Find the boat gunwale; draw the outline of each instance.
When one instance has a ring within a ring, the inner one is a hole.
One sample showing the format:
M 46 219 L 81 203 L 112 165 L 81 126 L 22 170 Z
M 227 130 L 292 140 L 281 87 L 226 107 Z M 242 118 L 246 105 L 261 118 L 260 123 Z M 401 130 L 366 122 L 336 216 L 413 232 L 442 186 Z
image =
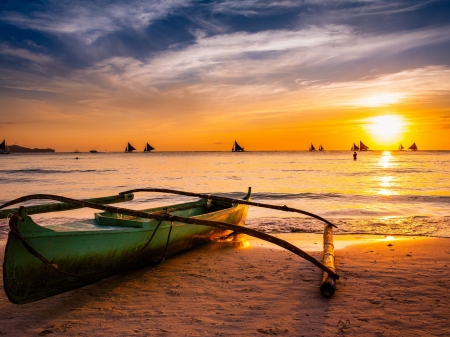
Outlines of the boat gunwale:
M 125 226 L 110 226 L 106 225 L 104 226 L 99 224 L 93 225 L 93 230 L 71 231 L 56 231 L 51 228 L 53 226 L 57 226 L 64 225 L 64 223 L 58 225 L 42 226 L 36 223 L 32 218 L 28 216 L 35 225 L 50 230 L 50 231 L 37 232 L 33 231 L 25 232 L 21 232 L 22 236 L 26 238 L 50 237 L 55 236 L 62 236 L 95 235 L 112 234 L 133 233 L 151 231 L 155 229 L 157 224 L 159 221 L 155 219 L 149 219 L 150 221 L 144 223 L 147 225 L 154 223 L 156 225 L 150 227 L 148 226 L 137 227 Z M 196 215 L 188 218 L 198 218 L 207 215 L 219 215 L 222 213 L 233 211 L 241 207 L 249 207 L 246 205 L 237 203 L 226 208 L 211 212 Z M 159 227 L 159 229 L 170 228 L 170 224 L 168 221 L 164 221 Z M 173 226 L 178 227 L 187 226 L 185 225 L 198 226 L 196 225 L 188 224 L 180 222 L 174 222 Z M 97 221 L 95 219 L 87 219 L 79 220 L 79 222 L 86 221 Z M 207 201 L 208 200 L 202 198 L 194 202 L 197 203 L 202 200 L 205 200 L 205 206 Z M 116 214 L 118 213 L 102 212 L 93 214 L 100 214 L 105 213 Z M 181 204 L 171 205 L 173 206 L 185 205 L 189 203 L 183 203 Z M 147 210 L 160 209 L 158 208 L 152 208 Z M 73 221 L 71 223 L 75 223 L 78 221 Z M 167 208 L 171 206 L 163 206 Z M 128 219 L 126 220 L 133 221 Z

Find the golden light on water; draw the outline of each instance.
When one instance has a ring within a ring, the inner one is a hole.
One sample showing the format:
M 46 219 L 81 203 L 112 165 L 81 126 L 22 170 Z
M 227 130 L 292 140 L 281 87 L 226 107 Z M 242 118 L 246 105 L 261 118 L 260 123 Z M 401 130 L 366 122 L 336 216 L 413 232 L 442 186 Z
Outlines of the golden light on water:
M 393 166 L 392 161 L 391 163 L 392 157 L 391 152 L 389 151 L 384 151 L 382 154 L 378 163 L 379 166 L 383 168 L 389 168 Z
M 396 115 L 383 115 L 385 116 L 380 116 L 369 118 L 367 127 L 369 132 L 380 141 L 391 141 L 398 140 L 399 136 L 404 132 L 405 123 L 404 119 L 400 116 Z
M 392 236 L 386 236 L 385 240 L 394 240 L 396 239 Z
M 379 180 L 379 184 L 380 188 L 378 191 L 379 195 L 389 196 L 398 194 L 391 189 L 394 185 L 395 178 L 391 175 L 383 175 L 376 178 Z M 393 157 L 390 151 L 384 151 L 381 156 L 378 162 L 378 166 L 384 169 L 391 168 L 396 166 L 392 161 Z

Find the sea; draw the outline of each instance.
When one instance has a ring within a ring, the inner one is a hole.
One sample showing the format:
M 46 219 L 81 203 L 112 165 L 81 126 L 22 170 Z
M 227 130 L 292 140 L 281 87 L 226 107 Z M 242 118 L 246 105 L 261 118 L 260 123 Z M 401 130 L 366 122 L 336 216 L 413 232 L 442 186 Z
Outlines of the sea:
M 163 188 L 241 198 L 246 194 L 248 187 L 252 187 L 252 201 L 296 208 L 319 215 L 337 225 L 334 234 L 363 234 L 450 237 L 450 151 L 373 151 L 359 152 L 355 161 L 350 151 L 296 152 L 221 152 L 85 153 L 29 153 L 0 155 L 0 204 L 28 194 L 51 194 L 81 199 L 114 195 L 127 190 L 138 188 Z M 323 233 L 323 222 L 299 214 L 261 208 L 251 206 L 246 226 L 270 233 Z M 158 193 L 137 193 L 134 200 L 119 205 L 133 209 L 141 209 L 195 200 L 188 197 Z M 94 209 L 80 209 L 32 216 L 42 226 L 79 219 L 93 218 Z M 0 238 L 5 238 L 8 231 L 7 219 L 0 221 Z M 34 200 L 19 205 L 44 204 L 52 201 Z

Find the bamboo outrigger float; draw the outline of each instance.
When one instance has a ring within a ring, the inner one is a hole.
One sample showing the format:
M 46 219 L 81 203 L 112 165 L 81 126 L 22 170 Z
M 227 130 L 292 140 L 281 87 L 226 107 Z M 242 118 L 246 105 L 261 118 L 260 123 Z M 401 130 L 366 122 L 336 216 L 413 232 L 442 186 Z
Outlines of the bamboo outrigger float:
M 335 272 L 334 248 L 332 229 L 333 227 L 329 225 L 326 225 L 324 230 L 323 241 L 323 264 Z M 321 293 L 326 297 L 331 297 L 334 295 L 336 288 L 336 278 L 331 274 L 324 272 L 323 275 L 321 284 L 320 289 Z
M 3 268 L 4 289 L 11 302 L 19 304 L 27 303 L 81 287 L 122 272 L 160 263 L 164 259 L 195 247 L 210 241 L 241 233 L 256 237 L 276 244 L 300 256 L 314 264 L 335 280 L 339 278 L 333 269 L 323 264 L 299 248 L 281 239 L 243 226 L 247 215 L 249 205 L 278 209 L 309 215 L 326 222 L 330 229 L 333 225 L 315 214 L 283 206 L 277 206 L 250 202 L 251 188 L 243 199 L 233 199 L 209 195 L 162 189 L 143 189 L 123 192 L 116 196 L 102 198 L 79 200 L 54 195 L 40 194 L 21 197 L 0 206 L 2 208 L 26 201 L 36 199 L 56 200 L 63 203 L 18 208 L 0 211 L 0 218 L 10 217 L 10 230 L 6 247 Z M 135 191 L 174 193 L 201 197 L 198 201 L 138 211 L 103 204 L 131 200 Z M 83 220 L 57 225 L 39 226 L 28 215 L 46 212 L 86 207 L 105 211 L 95 214 L 95 220 Z

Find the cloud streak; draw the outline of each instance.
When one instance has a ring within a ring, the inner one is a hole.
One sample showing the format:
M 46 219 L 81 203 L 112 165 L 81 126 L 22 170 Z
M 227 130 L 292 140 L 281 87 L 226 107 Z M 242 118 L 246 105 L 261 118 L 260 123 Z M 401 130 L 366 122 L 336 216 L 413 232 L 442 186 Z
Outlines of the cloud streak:
M 141 29 L 149 25 L 154 21 L 165 17 L 169 14 L 188 5 L 191 1 L 181 0 L 166 0 L 148 1 L 136 0 L 127 2 L 107 1 L 94 2 L 92 1 L 67 1 L 51 0 L 45 8 L 35 8 L 34 6 L 32 11 L 25 14 L 10 11 L 5 12 L 0 16 L 0 20 L 25 29 L 29 29 L 61 35 L 72 35 L 80 39 L 86 43 L 91 44 L 99 38 L 110 33 L 121 30 L 128 27 L 137 30 Z
M 5 57 L 18 58 L 30 61 L 39 64 L 43 64 L 48 63 L 53 61 L 52 57 L 44 54 L 31 52 L 27 49 L 17 48 L 12 47 L 5 44 L 0 44 L 0 54 L 7 56 Z
M 117 57 L 105 60 L 84 71 L 82 77 L 89 76 L 93 82 L 100 83 L 99 78 L 109 87 L 145 88 L 159 91 L 181 86 L 207 86 L 211 92 L 220 87 L 227 86 L 229 91 L 233 86 L 245 96 L 247 91 L 243 88 L 260 86 L 260 91 L 262 95 L 287 91 L 295 91 L 310 85 L 317 85 L 317 81 L 326 84 L 330 79 L 311 76 L 312 69 L 339 67 L 348 67 L 349 63 L 371 58 L 378 53 L 382 55 L 399 53 L 415 48 L 450 39 L 450 28 L 379 36 L 360 36 L 347 26 L 330 26 L 325 28 L 313 27 L 297 31 L 289 31 L 283 30 L 259 32 L 254 34 L 244 33 L 227 34 L 210 37 L 198 37 L 196 43 L 183 49 L 165 52 L 142 61 L 131 58 Z M 208 91 L 208 88 L 201 88 L 202 92 Z
M 317 76 L 321 69 L 342 69 L 377 54 L 384 55 L 397 53 L 450 39 L 450 28 L 415 31 L 407 33 L 370 36 L 362 36 L 347 26 L 329 26 L 324 27 L 310 27 L 296 31 L 280 30 L 264 31 L 252 34 L 242 32 L 209 36 L 199 34 L 194 44 L 162 52 L 143 60 L 127 57 L 115 57 L 101 61 L 89 68 L 71 72 L 69 77 L 54 77 L 43 84 L 38 75 L 28 75 L 16 83 L 16 87 L 90 97 L 82 101 L 92 104 L 96 101 L 102 102 L 114 92 L 148 99 L 156 96 L 167 95 L 178 97 L 188 94 L 201 96 L 212 101 L 242 100 L 315 90 L 339 91 L 344 92 L 351 87 L 352 92 L 361 91 L 368 97 L 371 90 L 385 88 L 383 92 L 389 92 L 391 83 L 397 83 L 396 92 L 407 98 L 414 89 L 402 80 L 410 75 L 415 78 L 417 73 L 405 70 L 389 76 L 382 71 L 370 75 L 356 76 L 354 80 Z M 420 69 L 430 91 L 436 91 L 443 85 L 441 73 L 447 74 L 447 68 L 426 66 Z M 25 59 L 41 64 L 54 61 L 50 56 L 28 52 L 23 49 L 15 49 L 2 45 L 0 53 Z M 358 100 L 342 102 L 337 105 L 359 105 Z M 435 84 L 430 84 L 428 73 L 436 77 Z M 423 88 L 426 83 L 417 82 L 417 88 Z M 11 73 L 10 78 L 16 77 Z

